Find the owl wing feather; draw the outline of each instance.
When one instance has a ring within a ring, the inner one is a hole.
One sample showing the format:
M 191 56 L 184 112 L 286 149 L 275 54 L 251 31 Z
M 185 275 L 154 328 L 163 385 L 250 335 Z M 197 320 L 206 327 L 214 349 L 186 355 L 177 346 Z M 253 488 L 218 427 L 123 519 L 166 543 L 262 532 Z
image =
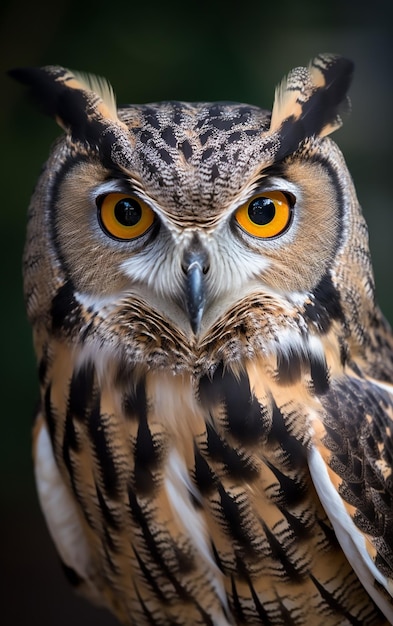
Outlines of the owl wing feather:
M 393 387 L 368 380 L 347 376 L 332 382 L 331 388 L 322 401 L 326 411 L 321 419 L 315 418 L 313 425 L 315 436 L 309 455 L 310 470 L 317 492 L 330 519 L 343 550 L 365 588 L 387 618 L 393 623 L 393 605 L 390 597 L 393 593 L 393 492 L 392 469 L 393 435 Z
M 93 561 L 89 546 L 75 502 L 60 472 L 56 462 L 49 433 L 43 414 L 39 412 L 36 418 L 33 435 L 33 458 L 36 483 L 39 500 L 50 534 L 64 568 L 74 586 L 78 587 L 91 601 L 98 605 L 105 605 L 103 597 L 93 583 Z

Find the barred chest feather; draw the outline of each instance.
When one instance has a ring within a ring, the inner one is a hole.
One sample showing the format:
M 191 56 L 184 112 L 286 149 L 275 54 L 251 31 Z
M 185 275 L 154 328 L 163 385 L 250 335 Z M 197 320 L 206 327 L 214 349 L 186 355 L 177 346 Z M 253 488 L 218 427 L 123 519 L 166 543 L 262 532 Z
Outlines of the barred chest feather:
M 295 382 L 284 386 L 272 364 L 248 364 L 241 372 L 219 365 L 213 373 L 196 378 L 186 373 L 176 375 L 163 371 L 107 367 L 104 378 L 92 361 L 77 365 L 78 360 L 65 342 L 52 341 L 46 352 L 46 367 L 41 367 L 44 415 L 57 463 L 80 524 L 73 550 L 79 553 L 78 560 L 66 547 L 65 558 L 75 584 L 90 588 L 90 593 L 113 608 L 120 620 L 128 624 L 333 624 L 385 624 L 339 547 L 331 525 L 315 493 L 308 467 L 314 420 L 318 422 L 324 409 L 312 383 L 311 364 L 303 362 Z M 36 454 L 42 454 L 45 426 L 40 422 Z M 41 462 L 36 471 L 41 500 L 45 492 Z M 56 543 L 64 542 L 60 532 L 51 530 Z

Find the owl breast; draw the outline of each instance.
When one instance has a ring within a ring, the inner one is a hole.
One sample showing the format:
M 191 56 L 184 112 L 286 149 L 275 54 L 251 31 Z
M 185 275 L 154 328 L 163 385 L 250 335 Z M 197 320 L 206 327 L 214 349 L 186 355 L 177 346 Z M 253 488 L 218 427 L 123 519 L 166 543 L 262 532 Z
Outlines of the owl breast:
M 304 409 L 306 372 L 289 388 L 273 378 L 273 367 L 262 370 L 253 361 L 242 372 L 218 366 L 214 373 L 198 377 L 161 370 L 108 366 L 101 372 L 93 360 L 77 367 L 67 346 L 51 342 L 51 362 L 45 374 L 44 390 L 46 418 L 57 462 L 78 505 L 80 519 L 91 558 L 83 577 L 92 577 L 95 591 L 125 623 L 194 623 L 230 624 L 234 622 L 286 624 L 289 616 L 297 616 L 301 623 L 338 623 L 333 608 L 343 615 L 350 610 L 363 624 L 377 624 L 378 614 L 341 550 L 311 482 L 307 462 L 313 416 L 320 408 L 311 391 L 308 400 L 309 411 Z

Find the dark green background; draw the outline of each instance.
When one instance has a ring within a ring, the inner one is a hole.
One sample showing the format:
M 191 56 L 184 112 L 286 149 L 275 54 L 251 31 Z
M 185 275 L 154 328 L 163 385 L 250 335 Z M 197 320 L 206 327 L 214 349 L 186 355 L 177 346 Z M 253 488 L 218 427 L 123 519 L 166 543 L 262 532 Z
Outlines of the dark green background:
M 0 622 L 5 625 L 22 624 L 46 626 L 113 625 L 112 617 L 90 608 L 86 602 L 76 599 L 63 579 L 36 502 L 30 456 L 30 430 L 37 389 L 30 331 L 25 320 L 21 279 L 21 259 L 27 206 L 33 186 L 58 130 L 53 120 L 43 118 L 30 104 L 23 87 L 6 78 L 4 70 L 21 65 L 60 64 L 70 68 L 101 74 L 111 80 L 121 103 L 171 99 L 194 100 L 235 100 L 271 107 L 275 85 L 293 66 L 302 65 L 319 52 L 338 52 L 355 60 L 356 72 L 351 94 L 353 113 L 335 137 L 345 154 L 369 223 L 379 300 L 389 319 L 393 321 L 393 301 L 390 287 L 393 275 L 391 191 L 392 183 L 392 42 L 389 0 L 375 0 L 369 3 L 346 0 L 259 2 L 104 2 L 58 0 L 51 3 L 5 2 L 0 10 L 1 115 L 0 122 L 2 149 L 1 255 L 2 401 L 0 448 L 1 504 L 1 587 Z

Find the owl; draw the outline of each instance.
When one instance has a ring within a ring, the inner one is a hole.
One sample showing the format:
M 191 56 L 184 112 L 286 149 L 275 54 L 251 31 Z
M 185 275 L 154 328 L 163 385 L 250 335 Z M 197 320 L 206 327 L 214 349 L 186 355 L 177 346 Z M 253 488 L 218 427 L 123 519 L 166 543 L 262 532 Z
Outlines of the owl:
M 72 585 L 93 601 L 110 609 L 122 625 L 170 625 L 373 626 L 393 623 L 393 336 L 376 303 L 366 227 L 350 175 L 340 151 L 328 135 L 340 126 L 353 68 L 352 62 L 337 55 L 321 54 L 306 67 L 294 68 L 276 90 L 272 112 L 248 104 L 175 101 L 116 107 L 113 91 L 104 79 L 76 74 L 58 66 L 13 70 L 13 77 L 28 85 L 41 106 L 65 131 L 54 145 L 31 200 L 24 257 L 24 288 L 28 317 L 32 326 L 40 385 L 40 402 L 33 433 L 33 456 L 38 496 L 50 533 Z

